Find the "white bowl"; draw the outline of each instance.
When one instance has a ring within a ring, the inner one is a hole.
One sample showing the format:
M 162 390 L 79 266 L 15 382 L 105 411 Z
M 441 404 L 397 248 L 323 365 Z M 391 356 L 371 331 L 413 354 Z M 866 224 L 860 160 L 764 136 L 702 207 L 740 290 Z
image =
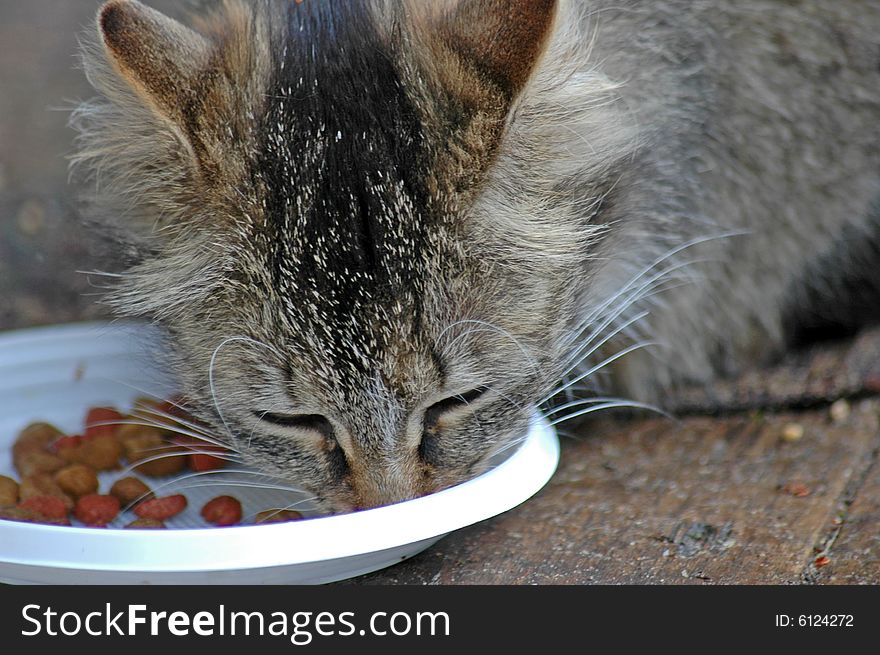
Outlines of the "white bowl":
M 84 584 L 295 584 L 330 582 L 381 569 L 421 552 L 450 532 L 500 514 L 524 502 L 544 486 L 556 469 L 560 449 L 554 429 L 536 418 L 522 444 L 503 463 L 473 480 L 428 496 L 389 506 L 343 515 L 316 518 L 294 522 L 217 528 L 199 527 L 198 510 L 205 499 L 231 492 L 243 501 L 246 518 L 263 509 L 291 504 L 297 495 L 273 489 L 249 489 L 230 482 L 192 487 L 192 481 L 175 479 L 153 487 L 162 495 L 183 487 L 190 503 L 186 513 L 169 523 L 168 530 L 119 530 L 132 517 L 126 513 L 107 529 L 51 526 L 0 520 L 0 581 L 11 583 Z M 0 474 L 14 476 L 10 448 L 18 432 L 31 421 L 46 420 L 71 433 L 80 430 L 87 407 L 110 404 L 127 410 L 140 395 L 166 397 L 175 391 L 174 382 L 155 367 L 149 356 L 161 335 L 143 324 L 90 324 L 42 328 L 0 334 Z M 102 474 L 102 491 L 113 477 L 121 473 Z

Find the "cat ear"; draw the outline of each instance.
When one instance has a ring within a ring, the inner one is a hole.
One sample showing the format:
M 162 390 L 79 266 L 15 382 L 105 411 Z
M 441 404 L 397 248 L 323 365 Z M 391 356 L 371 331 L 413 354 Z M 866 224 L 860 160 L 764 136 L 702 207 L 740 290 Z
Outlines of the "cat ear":
M 198 33 L 161 13 L 133 0 L 113 0 L 104 5 L 98 14 L 98 25 L 102 41 L 111 60 L 123 77 L 134 90 L 164 115 L 181 125 L 185 125 L 187 107 L 192 105 L 199 86 L 198 81 L 201 74 L 208 68 L 211 51 L 210 42 Z
M 445 44 L 466 65 L 476 70 L 480 78 L 496 85 L 510 98 L 515 97 L 528 81 L 547 43 L 556 14 L 557 0 L 460 0 L 434 24 Z

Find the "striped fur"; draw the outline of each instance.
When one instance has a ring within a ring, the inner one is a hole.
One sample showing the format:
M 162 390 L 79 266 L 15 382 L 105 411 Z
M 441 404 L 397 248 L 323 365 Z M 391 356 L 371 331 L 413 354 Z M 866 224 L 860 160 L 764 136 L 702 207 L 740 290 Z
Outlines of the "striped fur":
M 75 166 L 92 180 L 94 214 L 125 247 L 132 264 L 109 298 L 121 314 L 151 317 L 167 327 L 176 345 L 171 360 L 203 413 L 248 461 L 273 475 L 302 484 L 332 511 L 383 504 L 427 493 L 473 476 L 520 434 L 538 405 L 562 390 L 612 391 L 635 401 L 660 402 L 681 383 L 703 382 L 783 351 L 787 327 L 839 297 L 841 288 L 872 288 L 877 230 L 880 10 L 852 0 L 812 5 L 765 0 L 725 3 L 709 0 L 531 0 L 360 1 L 212 0 L 185 26 L 130 0 L 112 0 L 99 15 L 99 39 L 83 49 L 87 74 L 101 96 L 73 116 L 81 138 Z

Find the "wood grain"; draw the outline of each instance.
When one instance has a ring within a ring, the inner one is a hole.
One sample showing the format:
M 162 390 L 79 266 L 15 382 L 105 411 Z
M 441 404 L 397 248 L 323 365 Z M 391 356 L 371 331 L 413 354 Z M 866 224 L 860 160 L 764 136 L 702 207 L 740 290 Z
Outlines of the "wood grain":
M 551 483 L 536 497 L 504 516 L 449 536 L 434 549 L 392 569 L 362 578 L 362 583 L 521 584 L 673 584 L 692 583 L 751 584 L 808 582 L 816 547 L 832 532 L 840 501 L 853 480 L 864 474 L 864 465 L 878 445 L 877 401 L 867 400 L 855 405 L 845 425 L 832 424 L 827 411 L 720 419 L 689 418 L 679 423 L 659 419 L 594 425 L 581 441 L 565 443 L 561 466 Z M 880 583 L 876 544 L 859 545 L 854 548 L 874 548 L 873 558 L 857 556 L 860 581 Z M 804 437 L 792 443 L 781 437 L 785 426 L 794 421 L 804 427 Z

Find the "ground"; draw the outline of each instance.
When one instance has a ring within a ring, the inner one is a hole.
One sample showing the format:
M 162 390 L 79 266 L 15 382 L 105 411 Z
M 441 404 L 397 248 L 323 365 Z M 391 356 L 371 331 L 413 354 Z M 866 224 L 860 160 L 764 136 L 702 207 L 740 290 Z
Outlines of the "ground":
M 850 342 L 822 346 L 792 357 L 774 369 L 750 372 L 733 382 L 682 395 L 680 418 L 610 419 L 578 426 L 570 436 L 564 437 L 560 467 L 550 483 L 534 498 L 502 516 L 451 535 L 430 550 L 398 566 L 360 579 L 365 583 L 524 584 L 880 584 L 880 479 L 877 459 L 880 452 L 880 385 L 880 330 L 869 330 Z
M 880 427 L 880 330 L 868 330 L 850 341 L 823 345 L 795 355 L 771 370 L 756 370 L 710 389 L 686 390 L 676 400 L 677 420 L 611 418 L 566 428 L 559 471 L 541 493 L 505 515 L 450 535 L 424 553 L 393 568 L 358 579 L 357 583 L 529 584 L 636 583 L 690 584 L 819 583 L 880 583 Z M 90 94 L 81 72 L 74 69 L 77 33 L 92 20 L 98 0 L 0 0 L 0 330 L 104 317 L 107 313 L 96 300 L 100 279 L 75 272 L 114 266 L 105 253 L 95 253 L 85 228 L 80 227 L 66 168 L 72 137 L 63 108 Z M 151 4 L 164 8 L 174 4 L 168 0 Z

